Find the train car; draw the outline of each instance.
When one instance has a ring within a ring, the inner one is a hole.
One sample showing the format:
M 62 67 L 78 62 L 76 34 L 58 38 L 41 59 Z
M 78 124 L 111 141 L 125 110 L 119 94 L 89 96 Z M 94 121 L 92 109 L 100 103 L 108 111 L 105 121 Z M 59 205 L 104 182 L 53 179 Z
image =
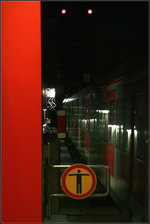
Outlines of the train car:
M 147 221 L 148 213 L 148 124 L 148 69 L 147 61 L 143 58 L 139 60 L 137 57 L 119 66 L 118 68 L 106 75 L 101 79 L 80 92 L 64 100 L 64 107 L 67 111 L 67 130 L 68 136 L 73 141 L 80 153 L 88 164 L 102 164 L 110 166 L 111 182 L 111 188 L 110 193 L 114 200 L 119 204 L 121 208 L 129 210 L 133 221 Z M 105 184 L 105 174 L 102 172 L 98 172 L 98 178 L 104 186 Z

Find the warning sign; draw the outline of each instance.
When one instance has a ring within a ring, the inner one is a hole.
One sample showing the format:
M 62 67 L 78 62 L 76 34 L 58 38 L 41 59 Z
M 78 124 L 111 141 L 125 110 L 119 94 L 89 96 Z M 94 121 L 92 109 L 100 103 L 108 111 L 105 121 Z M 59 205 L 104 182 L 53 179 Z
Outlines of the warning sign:
M 64 191 L 69 197 L 76 199 L 83 199 L 89 197 L 94 191 L 96 187 L 97 181 L 96 175 L 95 174 L 93 170 L 87 166 L 83 164 L 75 164 L 73 165 L 67 169 L 65 171 L 62 176 L 61 180 L 61 184 Z

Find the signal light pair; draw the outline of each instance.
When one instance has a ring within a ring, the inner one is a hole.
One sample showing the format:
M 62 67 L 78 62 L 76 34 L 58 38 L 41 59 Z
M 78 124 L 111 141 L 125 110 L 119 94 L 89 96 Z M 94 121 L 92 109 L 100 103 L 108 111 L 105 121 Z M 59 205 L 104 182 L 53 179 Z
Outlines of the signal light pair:
M 90 15 L 93 13 L 92 9 L 88 9 L 87 13 Z M 67 10 L 66 12 L 66 9 L 62 9 L 61 12 L 62 14 L 66 14 Z

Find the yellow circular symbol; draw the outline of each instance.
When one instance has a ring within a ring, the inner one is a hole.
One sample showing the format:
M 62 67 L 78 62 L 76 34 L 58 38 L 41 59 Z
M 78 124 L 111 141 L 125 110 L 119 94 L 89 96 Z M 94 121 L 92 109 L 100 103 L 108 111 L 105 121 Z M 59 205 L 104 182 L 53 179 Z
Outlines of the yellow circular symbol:
M 65 171 L 62 176 L 61 180 L 61 184 L 64 191 L 69 197 L 76 199 L 81 199 L 89 197 L 94 191 L 96 187 L 97 181 L 96 176 L 93 170 L 87 166 L 83 164 L 75 164 L 73 165 L 67 169 Z

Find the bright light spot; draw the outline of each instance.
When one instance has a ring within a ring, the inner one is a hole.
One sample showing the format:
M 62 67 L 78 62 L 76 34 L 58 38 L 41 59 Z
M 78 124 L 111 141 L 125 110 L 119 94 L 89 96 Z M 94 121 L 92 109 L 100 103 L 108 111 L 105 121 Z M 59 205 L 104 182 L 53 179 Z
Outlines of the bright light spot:
M 111 125 L 111 124 L 107 126 L 110 128 L 112 128 L 112 132 L 114 132 L 114 130 L 119 128 L 119 125 Z
M 137 136 L 137 130 L 134 130 L 134 135 Z
M 107 114 L 109 113 L 109 110 L 96 110 L 96 112 Z
M 90 119 L 90 122 L 94 122 L 95 119 Z
M 108 125 L 108 127 L 113 127 L 113 125 Z
M 86 123 L 88 121 L 85 119 L 80 120 L 84 123 Z
M 63 101 L 63 103 L 67 103 L 75 100 L 78 98 L 73 97 L 75 98 L 65 98 Z
M 47 88 L 46 91 L 46 96 L 50 98 L 55 98 L 55 94 L 56 94 L 55 88 Z
M 127 129 L 128 134 L 130 135 L 132 131 L 131 129 Z M 137 130 L 134 130 L 134 134 L 136 137 L 137 133 Z
M 88 10 L 88 14 L 92 14 L 93 11 L 90 9 Z
M 134 134 L 136 138 L 137 136 L 137 130 L 135 125 L 134 127 Z
M 66 14 L 66 9 L 62 9 L 61 13 L 64 14 Z
M 110 125 L 112 124 L 108 125 L 108 127 L 117 128 L 119 128 L 119 125 Z
M 131 129 L 127 129 L 128 135 L 130 135 L 132 130 Z

